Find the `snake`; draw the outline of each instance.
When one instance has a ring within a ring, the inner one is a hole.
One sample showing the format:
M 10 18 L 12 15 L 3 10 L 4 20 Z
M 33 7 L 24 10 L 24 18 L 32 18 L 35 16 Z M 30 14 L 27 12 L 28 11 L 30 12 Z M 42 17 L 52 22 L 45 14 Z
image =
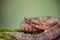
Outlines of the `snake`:
M 25 31 L 30 32 L 34 32 L 42 30 L 44 30 L 44 32 L 40 33 L 42 34 L 34 35 L 30 35 L 19 32 L 6 32 L 9 34 L 14 37 L 18 40 L 52 40 L 59 36 L 60 34 L 60 18 L 59 17 L 49 16 L 42 16 L 40 17 L 27 18 L 23 18 L 25 19 L 21 21 L 23 22 L 20 23 L 20 28 Z M 45 31 L 46 30 L 48 31 Z
M 21 22 L 20 27 L 22 30 L 29 32 L 34 32 L 42 30 L 47 30 L 51 28 L 59 22 L 59 18 L 58 17 L 54 17 L 53 15 L 53 17 L 49 16 L 42 16 L 40 17 L 28 18 L 23 18 L 25 19 Z

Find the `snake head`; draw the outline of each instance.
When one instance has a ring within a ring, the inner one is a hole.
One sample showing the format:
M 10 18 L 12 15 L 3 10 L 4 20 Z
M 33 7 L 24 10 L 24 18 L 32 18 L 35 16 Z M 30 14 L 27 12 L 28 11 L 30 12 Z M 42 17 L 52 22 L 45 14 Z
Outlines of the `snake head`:
M 40 25 L 39 24 L 39 22 L 37 20 L 31 19 L 24 18 L 25 22 L 26 23 L 32 26 Z
M 29 23 L 31 23 L 31 19 L 25 18 L 24 19 L 25 23 L 31 24 Z

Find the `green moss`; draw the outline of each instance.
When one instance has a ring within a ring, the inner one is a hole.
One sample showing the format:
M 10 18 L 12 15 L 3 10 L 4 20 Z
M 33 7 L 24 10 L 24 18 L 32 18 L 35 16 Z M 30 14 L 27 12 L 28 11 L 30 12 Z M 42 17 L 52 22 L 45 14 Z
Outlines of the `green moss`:
M 12 37 L 8 34 L 2 32 L 13 32 L 14 30 L 7 28 L 0 28 L 0 39 L 9 40 L 16 40 L 16 39 Z
M 12 32 L 14 30 L 7 28 L 0 28 L 0 32 Z
M 0 32 L 0 39 L 9 40 L 17 40 L 13 37 L 12 37 L 8 34 Z

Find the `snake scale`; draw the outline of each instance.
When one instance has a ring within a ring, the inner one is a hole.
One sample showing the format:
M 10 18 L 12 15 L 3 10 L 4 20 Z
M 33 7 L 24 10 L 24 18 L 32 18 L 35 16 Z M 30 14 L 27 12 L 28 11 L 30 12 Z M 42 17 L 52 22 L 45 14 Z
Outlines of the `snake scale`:
M 42 16 L 40 17 L 28 18 L 24 18 L 24 19 L 21 23 L 21 24 L 20 28 L 24 30 L 25 31 L 31 32 L 38 31 L 41 29 L 42 30 L 48 30 L 49 29 L 58 23 L 59 19 L 60 18 L 54 17 L 46 16 Z
M 14 37 L 18 40 L 52 40 L 56 38 L 56 37 L 60 35 L 60 18 L 56 17 L 46 16 L 42 16 L 40 17 L 28 18 L 23 18 L 25 19 L 21 22 L 20 27 L 22 30 L 29 32 L 34 32 L 42 30 L 48 30 L 45 32 L 40 33 L 42 34 L 36 35 L 29 35 L 18 32 L 9 32 L 10 35 Z

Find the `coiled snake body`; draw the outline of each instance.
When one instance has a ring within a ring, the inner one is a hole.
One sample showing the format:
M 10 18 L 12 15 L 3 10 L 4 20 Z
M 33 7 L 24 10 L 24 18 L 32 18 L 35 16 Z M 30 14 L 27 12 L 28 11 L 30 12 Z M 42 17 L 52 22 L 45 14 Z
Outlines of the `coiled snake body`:
M 52 17 L 48 16 L 50 17 L 44 16 L 41 17 L 29 18 L 30 19 L 26 18 L 25 18 L 23 22 L 21 24 L 20 28 L 24 30 L 25 31 L 32 32 L 42 30 L 48 30 L 49 29 L 58 23 L 59 19 L 60 18 L 54 17 Z
M 29 19 L 26 18 L 21 22 L 20 27 L 22 30 L 29 32 L 35 32 L 41 30 L 47 30 L 47 31 L 42 33 L 38 35 L 29 35 L 18 32 L 9 32 L 10 35 L 14 37 L 18 40 L 50 40 L 54 39 L 58 36 L 60 35 L 60 18 L 56 17 L 51 17 L 47 16 L 49 17 L 43 16 L 41 17 L 27 18 Z

